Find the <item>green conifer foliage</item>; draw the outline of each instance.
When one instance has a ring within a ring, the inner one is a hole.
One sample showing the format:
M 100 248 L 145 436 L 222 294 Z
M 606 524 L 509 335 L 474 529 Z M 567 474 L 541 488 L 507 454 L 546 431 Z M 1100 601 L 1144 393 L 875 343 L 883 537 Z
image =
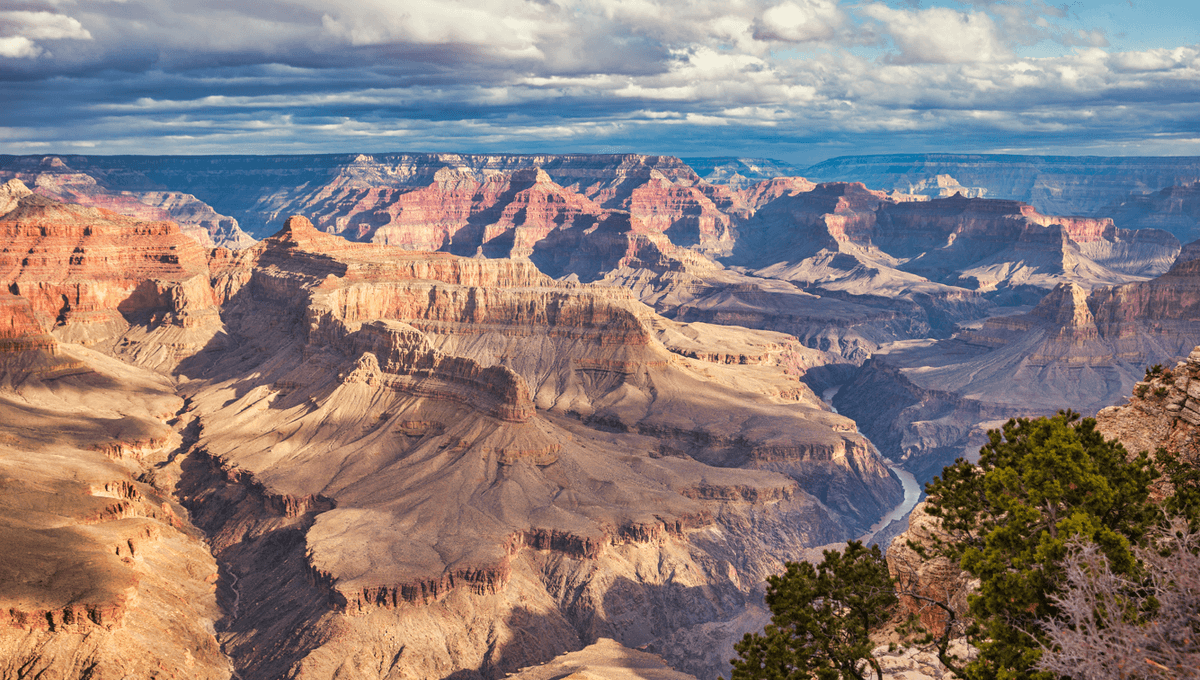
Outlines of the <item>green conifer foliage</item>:
M 868 636 L 869 632 L 888 620 L 899 603 L 879 546 L 867 549 L 859 541 L 850 541 L 843 552 L 825 551 L 823 561 L 816 567 L 809 563 L 788 563 L 784 574 L 769 577 L 766 601 L 772 612 L 772 621 L 761 634 L 747 634 L 735 647 L 740 657 L 733 660 L 732 680 L 863 680 L 882 677 L 881 669 L 871 654 L 873 645 Z
M 1148 486 L 1156 474 L 1144 453 L 1131 460 L 1120 443 L 1103 439 L 1092 418 L 1077 422 L 1078 413 L 1062 412 L 1051 418 L 1009 420 L 1000 431 L 992 431 L 976 465 L 960 459 L 927 485 L 930 514 L 940 517 L 953 539 L 936 546 L 936 551 L 959 561 L 964 569 L 981 580 L 980 592 L 970 598 L 970 613 L 974 622 L 967 634 L 981 654 L 964 668 L 968 680 L 1039 680 L 1054 676 L 1032 670 L 1041 653 L 1038 620 L 1056 615 L 1053 596 L 1064 582 L 1063 563 L 1071 536 L 1082 536 L 1096 542 L 1116 573 L 1134 574 L 1138 564 L 1130 545 L 1139 541 L 1160 516 L 1157 506 L 1148 502 Z

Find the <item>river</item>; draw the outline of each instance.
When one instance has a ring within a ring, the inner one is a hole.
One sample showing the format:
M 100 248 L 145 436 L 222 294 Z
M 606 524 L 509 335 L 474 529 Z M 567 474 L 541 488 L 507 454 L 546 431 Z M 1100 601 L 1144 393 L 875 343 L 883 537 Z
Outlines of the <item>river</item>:
M 860 539 L 865 543 L 877 533 L 886 527 L 893 521 L 901 519 L 914 508 L 920 497 L 922 489 L 912 474 L 886 457 L 884 459 L 888 466 L 901 480 L 904 493 L 903 500 L 882 518 L 865 534 Z M 840 389 L 840 385 L 835 385 L 824 390 L 821 396 L 833 412 L 837 414 L 837 409 L 833 406 L 832 401 Z

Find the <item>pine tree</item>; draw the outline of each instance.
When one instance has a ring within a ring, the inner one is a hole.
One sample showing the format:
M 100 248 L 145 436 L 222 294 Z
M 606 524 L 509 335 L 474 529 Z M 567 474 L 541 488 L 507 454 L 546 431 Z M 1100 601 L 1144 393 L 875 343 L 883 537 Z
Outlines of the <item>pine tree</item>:
M 1037 621 L 1057 615 L 1054 598 L 1065 579 L 1063 568 L 1069 538 L 1079 536 L 1094 542 L 1117 574 L 1131 574 L 1137 569 L 1132 544 L 1139 542 L 1161 514 L 1148 500 L 1149 484 L 1156 475 L 1145 453 L 1131 459 L 1119 443 L 1103 439 L 1091 418 L 1076 422 L 1079 414 L 1064 411 L 1052 418 L 1010 420 L 1001 431 L 992 431 L 976 465 L 960 459 L 927 485 L 930 514 L 941 517 L 953 540 L 942 542 L 935 550 L 956 560 L 981 582 L 980 592 L 970 598 L 970 613 L 974 621 L 967 635 L 981 653 L 962 670 L 969 680 L 1039 680 L 1054 676 L 1034 669 L 1044 642 Z
M 748 634 L 735 647 L 740 657 L 733 660 L 732 680 L 863 680 L 871 677 L 882 679 L 881 667 L 871 654 L 873 646 L 868 634 L 890 618 L 899 603 L 878 545 L 867 550 L 859 541 L 850 541 L 843 552 L 825 550 L 823 561 L 816 567 L 809 563 L 788 563 L 784 574 L 769 577 L 766 601 L 773 614 L 771 622 L 762 633 Z

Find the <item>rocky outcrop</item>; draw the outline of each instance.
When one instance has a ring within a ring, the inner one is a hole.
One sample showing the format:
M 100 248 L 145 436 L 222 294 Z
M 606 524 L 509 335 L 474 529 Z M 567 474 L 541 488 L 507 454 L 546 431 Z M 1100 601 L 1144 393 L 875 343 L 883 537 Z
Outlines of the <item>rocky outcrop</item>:
M 193 241 L 182 235 L 174 224 L 141 222 L 99 210 L 67 206 L 27 192 L 0 219 L 0 237 L 9 245 L 0 259 L 0 281 L 10 292 L 28 299 L 43 327 L 57 325 L 117 329 L 132 321 L 161 320 L 185 328 L 212 322 L 216 314 L 209 284 L 206 253 Z M 9 182 L 10 194 L 23 188 L 17 179 Z
M 419 397 L 456 401 L 473 407 L 503 421 L 522 423 L 533 417 L 534 409 L 528 386 L 523 379 L 506 366 L 484 367 L 470 358 L 450 356 L 429 349 L 423 335 L 410 325 L 399 322 L 376 321 L 363 324 L 350 340 L 355 352 L 364 352 L 355 369 L 344 377 L 348 381 L 377 382 Z
M 980 583 L 949 558 L 932 554 L 939 542 L 954 541 L 953 537 L 941 528 L 941 519 L 925 513 L 926 503 L 919 503 L 909 516 L 908 529 L 893 540 L 886 553 L 889 574 L 895 579 L 903 616 L 914 615 L 926 629 L 938 636 L 948 633 L 950 638 L 960 637 L 965 631 L 968 621 L 968 597 L 978 589 Z
M 1200 461 L 1200 381 L 1200 348 L 1193 350 L 1184 361 L 1165 367 L 1161 364 L 1147 371 L 1144 380 L 1137 382 L 1127 403 L 1104 408 L 1096 414 L 1097 429 L 1107 437 L 1119 440 L 1130 453 L 1145 451 L 1152 453 L 1162 448 L 1179 455 L 1186 462 L 1195 463 Z
M 61 355 L 57 340 L 43 329 L 28 299 L 0 291 L 0 370 L 6 383 L 19 383 L 30 378 L 48 378 L 64 376 L 85 370 L 83 362 Z

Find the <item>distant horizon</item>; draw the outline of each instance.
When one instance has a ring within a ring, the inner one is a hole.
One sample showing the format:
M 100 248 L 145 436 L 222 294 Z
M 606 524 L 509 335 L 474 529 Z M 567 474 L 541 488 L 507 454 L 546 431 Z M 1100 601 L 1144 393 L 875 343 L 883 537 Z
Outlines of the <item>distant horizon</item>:
M 407 150 L 373 151 L 351 150 L 328 152 L 232 153 L 219 152 L 207 153 L 91 153 L 76 151 L 51 151 L 32 153 L 0 153 L 0 157 L 19 158 L 61 157 L 100 158 L 240 158 L 297 157 L 332 157 L 362 155 L 370 156 L 411 155 L 508 156 L 647 156 L 676 158 L 686 163 L 690 160 L 705 160 L 768 161 L 805 169 L 839 159 L 897 157 L 964 157 L 1063 159 L 1200 159 L 1200 154 L 1161 154 L 1157 155 L 1137 154 L 1054 154 L 963 152 L 911 152 L 852 154 L 833 156 L 805 165 L 767 156 L 725 154 L 707 156 L 675 153 L 653 153 L 634 151 L 610 152 L 566 151 L 562 152 L 520 151 L 492 151 L 480 152 L 453 150 Z

